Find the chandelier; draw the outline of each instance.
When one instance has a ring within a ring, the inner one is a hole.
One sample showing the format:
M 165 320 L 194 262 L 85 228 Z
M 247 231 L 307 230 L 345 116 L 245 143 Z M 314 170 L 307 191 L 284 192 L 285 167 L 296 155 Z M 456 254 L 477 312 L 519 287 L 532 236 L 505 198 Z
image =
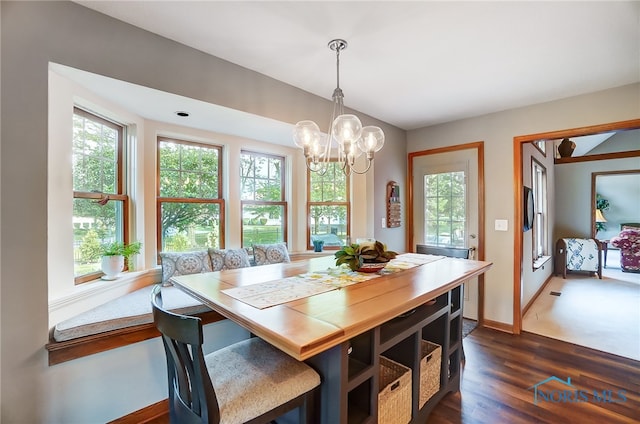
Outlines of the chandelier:
M 294 128 L 293 135 L 295 144 L 303 150 L 307 167 L 312 171 L 325 174 L 330 163 L 336 162 L 345 174 L 349 176 L 352 172 L 363 174 L 369 170 L 374 159 L 374 154 L 383 147 L 385 138 L 384 134 L 381 128 L 374 126 L 363 127 L 358 117 L 352 114 L 345 114 L 343 100 L 344 96 L 339 84 L 339 66 L 340 52 L 347 48 L 347 41 L 340 39 L 334 39 L 328 43 L 328 47 L 336 53 L 336 87 L 333 93 L 333 111 L 329 125 L 328 135 L 323 134 L 315 122 L 308 120 L 298 122 Z M 362 154 L 366 155 L 364 164 L 357 160 Z M 362 169 L 355 169 L 358 165 Z

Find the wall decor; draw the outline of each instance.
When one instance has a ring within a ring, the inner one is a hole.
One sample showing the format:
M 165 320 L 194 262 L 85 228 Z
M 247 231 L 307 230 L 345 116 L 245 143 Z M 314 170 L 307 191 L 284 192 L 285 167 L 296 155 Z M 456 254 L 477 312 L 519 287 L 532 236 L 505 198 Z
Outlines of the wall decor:
M 400 189 L 398 184 L 394 181 L 390 181 L 387 185 L 386 200 L 387 217 L 386 222 L 388 228 L 393 228 L 401 226 L 401 210 Z
M 524 203 L 523 207 L 524 217 L 523 231 L 525 232 L 530 230 L 533 226 L 534 216 L 535 213 L 534 208 L 534 201 L 533 192 L 531 188 L 524 186 L 524 196 L 523 194 Z

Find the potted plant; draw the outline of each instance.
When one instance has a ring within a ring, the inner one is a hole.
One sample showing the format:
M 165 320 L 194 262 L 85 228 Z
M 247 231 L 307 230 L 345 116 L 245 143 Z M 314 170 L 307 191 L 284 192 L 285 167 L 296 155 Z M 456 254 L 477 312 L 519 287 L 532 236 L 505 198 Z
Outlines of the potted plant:
M 117 241 L 102 246 L 101 270 L 105 274 L 102 278 L 106 280 L 113 280 L 117 278 L 120 272 L 124 269 L 125 261 L 130 268 L 132 268 L 130 258 L 134 255 L 140 253 L 141 247 L 141 242 L 135 242 L 128 244 Z
M 596 229 L 596 233 L 602 231 L 606 230 L 606 226 L 605 224 L 606 220 L 604 220 L 604 216 L 601 211 L 607 210 L 610 206 L 609 201 L 601 196 L 600 194 L 596 194 L 596 210 L 600 210 L 600 219 L 603 219 L 598 221 L 598 215 L 596 215 L 596 223 L 595 221 Z
M 352 244 L 349 246 L 343 246 L 340 250 L 335 253 L 336 265 L 347 264 L 352 271 L 361 271 L 368 272 L 377 271 L 383 268 L 389 261 L 397 256 L 397 252 L 387 250 L 385 245 L 379 241 L 367 241 L 359 244 Z M 365 264 L 378 264 L 378 267 L 372 266 L 368 270 Z

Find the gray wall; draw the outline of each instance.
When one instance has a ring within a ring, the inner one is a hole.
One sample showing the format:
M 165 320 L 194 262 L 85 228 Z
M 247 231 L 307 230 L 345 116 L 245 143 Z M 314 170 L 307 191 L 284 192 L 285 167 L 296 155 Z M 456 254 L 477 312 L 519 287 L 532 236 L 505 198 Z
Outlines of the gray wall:
M 556 224 L 554 235 L 554 240 L 564 237 L 591 237 L 591 185 L 592 173 L 623 170 L 640 169 L 640 158 L 628 158 L 560 164 L 555 166 L 556 172 L 556 194 L 555 198 Z M 633 196 L 625 196 L 630 203 L 635 203 L 632 208 L 635 212 L 635 219 L 640 219 L 640 207 L 637 190 Z M 613 225 L 609 224 L 607 233 L 598 233 L 598 238 L 607 239 L 619 232 L 619 225 Z M 631 217 L 627 218 L 632 221 Z
M 2 230 L 0 275 L 2 402 L 1 420 L 5 422 L 104 422 L 151 403 L 142 395 L 132 395 L 138 402 L 123 395 L 116 403 L 108 395 L 127 385 L 127 381 L 104 383 L 96 376 L 87 376 L 98 389 L 93 396 L 96 413 L 83 419 L 69 419 L 63 411 L 53 418 L 48 411 L 55 407 L 51 396 L 74 373 L 73 366 L 48 367 L 45 346 L 48 340 L 47 260 L 47 63 L 52 62 L 291 123 L 307 118 L 323 123 L 330 106 L 327 100 L 105 16 L 70 2 L 2 2 L 1 6 L 2 74 L 1 120 L 4 124 L 1 129 L 1 226 Z M 359 113 L 364 122 L 381 126 L 385 132 L 388 146 L 376 158 L 375 185 L 368 200 L 375 206 L 378 226 L 384 209 L 384 193 L 387 179 L 404 181 L 405 132 Z M 404 235 L 395 230 L 393 247 L 404 245 Z M 91 404 L 77 407 L 91 409 Z

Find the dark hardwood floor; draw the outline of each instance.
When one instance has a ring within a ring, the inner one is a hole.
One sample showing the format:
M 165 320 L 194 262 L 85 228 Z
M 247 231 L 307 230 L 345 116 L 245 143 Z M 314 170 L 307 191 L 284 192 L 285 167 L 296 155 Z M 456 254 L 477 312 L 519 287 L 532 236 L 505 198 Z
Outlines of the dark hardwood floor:
M 464 365 L 460 392 L 448 394 L 432 412 L 427 424 L 519 424 L 523 423 L 576 424 L 588 423 L 607 424 L 623 424 L 640 423 L 640 362 L 528 333 L 517 336 L 488 329 L 476 328 L 464 341 L 466 360 Z M 570 380 L 571 387 L 557 381 L 551 381 L 538 386 L 538 403 L 534 398 L 534 386 L 551 377 L 556 377 L 564 381 Z M 156 424 L 168 424 L 168 415 L 150 422 Z M 598 394 L 599 399 L 594 397 L 594 391 Z
M 487 329 L 478 328 L 464 339 L 466 361 L 464 365 L 460 392 L 447 395 L 434 410 L 428 420 L 429 424 L 463 424 L 572 423 L 627 424 L 640 422 L 640 362 L 525 332 L 518 336 Z M 534 387 L 551 376 L 565 381 L 569 378 L 572 388 L 556 380 L 538 386 L 538 403 L 534 402 Z M 599 396 L 594 398 L 594 390 Z

